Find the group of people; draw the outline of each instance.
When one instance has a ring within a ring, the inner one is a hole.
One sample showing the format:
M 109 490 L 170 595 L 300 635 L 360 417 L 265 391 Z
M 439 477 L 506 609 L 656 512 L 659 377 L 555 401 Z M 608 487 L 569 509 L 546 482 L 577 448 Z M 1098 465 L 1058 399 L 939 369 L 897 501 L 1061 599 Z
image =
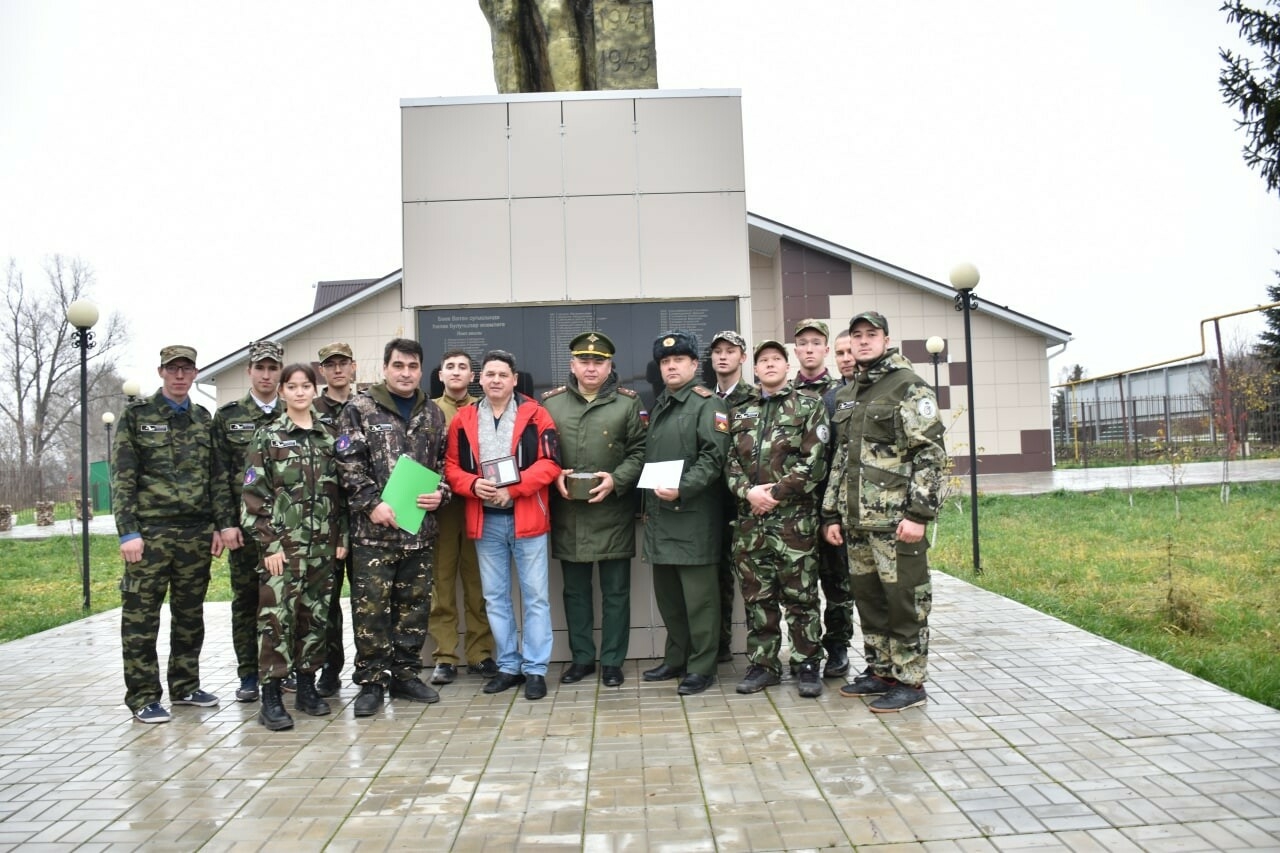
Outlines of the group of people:
M 663 386 L 650 413 L 613 370 L 614 343 L 596 330 L 572 339 L 567 382 L 535 399 L 519 391 L 516 357 L 503 349 L 485 352 L 477 373 L 467 352 L 446 352 L 437 371 L 444 394 L 432 400 L 422 391 L 423 349 L 417 341 L 397 338 L 384 347 L 381 382 L 356 392 L 354 353 L 342 342 L 319 350 L 319 376 L 309 363 L 283 364 L 283 347 L 270 340 L 249 345 L 249 393 L 209 414 L 189 398 L 197 373 L 195 350 L 175 345 L 161 350 L 158 392 L 128 405 L 117 434 L 113 495 L 124 560 L 122 634 L 127 706 L 140 722 L 167 722 L 156 652 L 160 605 L 170 597 L 169 695 L 173 705 L 215 706 L 219 700 L 199 686 L 204 604 L 212 557 L 229 550 L 239 702 L 261 701 L 259 719 L 270 730 L 292 727 L 284 694 L 295 693 L 294 711 L 326 715 L 345 663 L 340 590 L 350 583 L 356 717 L 375 714 L 387 697 L 431 704 L 440 694 L 421 678 L 427 633 L 436 645 L 431 685 L 451 684 L 464 660 L 489 694 L 521 686 L 530 701 L 545 697 L 552 646 L 549 559 L 560 562 L 570 659 L 559 681 L 574 683 L 599 673 L 605 687 L 622 685 L 630 635 L 630 571 L 638 512 L 656 600 L 667 634 L 663 660 L 641 675 L 648 682 L 676 680 L 679 695 L 699 694 L 715 682 L 717 662 L 728 658 L 734 589 L 745 601 L 749 668 L 736 690 L 750 694 L 781 682 L 782 620 L 790 633 L 790 667 L 802 696 L 820 696 L 825 678 L 846 676 L 855 600 L 863 630 L 866 671 L 840 689 L 842 695 L 875 697 L 871 710 L 894 711 L 924 703 L 930 595 L 924 526 L 936 512 L 944 453 L 934 391 L 889 344 L 887 320 L 866 311 L 835 342 L 839 379 L 825 372 L 828 327 L 811 319 L 797 325 L 794 344 L 801 371 L 791 382 L 786 345 L 762 340 L 751 352 L 757 385 L 744 381 L 747 344 L 736 331 L 719 332 L 703 354 L 694 335 L 674 329 L 656 338 L 651 352 Z M 393 471 L 407 458 L 427 474 L 406 507 L 388 493 Z M 598 573 L 601 603 L 597 651 L 593 580 Z M 458 587 L 467 629 L 459 655 Z M 698 375 L 706 354 L 715 379 Z

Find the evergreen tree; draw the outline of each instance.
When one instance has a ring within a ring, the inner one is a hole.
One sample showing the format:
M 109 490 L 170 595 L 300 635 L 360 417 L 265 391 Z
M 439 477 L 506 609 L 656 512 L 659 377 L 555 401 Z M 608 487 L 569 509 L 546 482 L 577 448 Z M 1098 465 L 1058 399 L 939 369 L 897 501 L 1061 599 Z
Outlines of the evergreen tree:
M 1280 189 L 1280 0 L 1266 0 L 1266 5 L 1260 9 L 1246 6 L 1239 0 L 1224 3 L 1220 10 L 1227 13 L 1227 22 L 1239 25 L 1239 36 L 1262 54 L 1257 61 L 1224 48 L 1219 51 L 1225 66 L 1219 75 L 1219 84 L 1227 105 L 1239 109 L 1240 115 L 1237 125 L 1246 132 L 1247 140 L 1243 150 L 1244 159 L 1250 167 L 1258 169 L 1270 192 Z

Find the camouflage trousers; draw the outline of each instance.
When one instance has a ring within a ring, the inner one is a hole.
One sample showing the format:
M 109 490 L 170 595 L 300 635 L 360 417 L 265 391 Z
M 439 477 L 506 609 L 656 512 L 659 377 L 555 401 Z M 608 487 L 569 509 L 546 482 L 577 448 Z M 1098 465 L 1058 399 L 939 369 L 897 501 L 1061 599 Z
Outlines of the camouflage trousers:
M 824 631 L 822 635 L 822 644 L 828 651 L 838 648 L 847 648 L 851 642 L 854 634 L 853 624 L 854 594 L 852 589 L 848 558 L 844 546 L 833 546 L 825 542 L 819 533 L 817 550 L 819 582 L 825 604 L 823 612 Z
M 790 635 L 792 664 L 821 659 L 818 583 L 818 566 L 815 550 L 817 519 L 812 507 L 802 510 L 785 508 L 764 516 L 739 516 L 734 539 L 735 566 L 744 601 L 747 627 L 747 657 L 753 663 L 778 673 L 781 644 L 781 624 L 784 612 Z
M 878 675 L 915 685 L 926 681 L 929 638 L 928 618 L 933 602 L 927 555 L 928 545 L 927 537 L 916 543 L 900 543 L 893 532 L 850 531 L 845 532 L 853 588 L 864 640 L 864 655 L 869 668 Z
M 198 526 L 147 526 L 141 530 L 145 549 L 140 563 L 126 564 L 120 585 L 122 602 L 121 631 L 126 704 L 132 712 L 162 698 L 157 651 L 161 607 L 168 593 L 171 619 L 167 676 L 170 698 L 184 696 L 200 688 L 199 659 L 205 634 L 203 607 L 210 577 L 213 525 Z
M 232 596 L 231 606 L 232 640 L 237 662 L 237 677 L 242 678 L 257 674 L 259 669 L 258 650 L 259 571 L 262 557 L 260 547 L 249 531 L 242 530 L 244 541 L 243 547 L 227 552 Z
M 355 684 L 374 683 L 388 684 L 391 678 L 402 680 L 416 678 L 422 667 L 422 652 L 428 628 L 433 582 L 434 547 L 413 550 L 395 549 L 355 544 L 352 551 L 353 562 L 351 604 L 356 656 L 353 680 Z
M 344 560 L 333 560 L 333 583 L 326 623 L 325 638 L 324 664 L 339 673 L 345 664 L 344 620 L 341 606 L 344 580 L 349 582 L 352 576 L 352 557 L 349 552 Z
M 267 678 L 284 679 L 292 672 L 311 673 L 324 664 L 327 620 L 334 584 L 334 559 L 330 557 L 294 557 L 288 561 L 282 574 L 272 575 L 265 571 L 260 572 L 258 631 L 260 636 L 259 675 L 264 682 Z

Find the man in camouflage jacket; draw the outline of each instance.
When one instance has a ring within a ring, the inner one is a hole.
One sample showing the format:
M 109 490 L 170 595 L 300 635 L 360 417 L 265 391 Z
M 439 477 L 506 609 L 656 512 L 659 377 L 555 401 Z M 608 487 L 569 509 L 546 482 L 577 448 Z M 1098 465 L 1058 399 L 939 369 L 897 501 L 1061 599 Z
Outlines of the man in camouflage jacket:
M 163 707 L 156 643 L 160 624 L 160 610 L 168 593 L 171 619 L 168 685 L 173 704 L 216 706 L 218 698 L 200 689 L 199 659 L 204 637 L 203 605 L 210 578 L 211 557 L 222 553 L 222 538 L 215 528 L 213 507 L 230 503 L 226 482 L 215 475 L 208 412 L 188 398 L 197 374 L 195 349 L 185 346 L 168 346 L 161 350 L 159 372 L 163 385 L 153 396 L 132 401 L 122 415 L 115 441 L 112 475 L 113 505 L 125 567 L 120 586 L 122 598 L 121 633 L 127 707 L 143 723 L 168 723 L 171 714 Z
M 749 667 L 736 692 L 753 693 L 780 682 L 781 623 L 784 611 L 791 637 L 791 664 L 798 677 L 799 695 L 814 699 L 822 694 L 818 572 L 816 553 L 821 486 L 826 469 L 828 421 L 821 399 L 798 391 L 787 381 L 788 357 L 784 344 L 768 339 L 754 348 L 755 367 L 760 394 L 733 408 L 726 479 L 737 504 L 734 560 L 746 610 Z
M 438 693 L 419 679 L 431 603 L 434 545 L 438 527 L 434 511 L 450 498 L 448 486 L 441 481 L 436 492 L 418 495 L 417 506 L 427 511 L 417 531 L 405 531 L 398 526 L 393 509 L 380 496 L 399 457 L 404 453 L 437 473 L 443 470 L 446 433 L 443 413 L 421 389 L 422 347 L 414 340 L 396 338 L 384 347 L 383 381 L 358 394 L 343 410 L 336 453 L 348 501 L 353 563 L 351 604 L 356 653 L 353 681 L 362 687 L 353 710 L 357 716 L 370 716 L 380 708 L 388 685 L 392 697 L 427 703 L 439 701 Z
M 259 568 L 262 556 L 259 547 L 249 531 L 241 526 L 240 510 L 243 481 L 249 446 L 256 430 L 274 421 L 285 411 L 278 395 L 279 376 L 283 363 L 283 347 L 275 341 L 261 340 L 250 343 L 248 372 L 251 388 L 242 398 L 222 405 L 214 415 L 212 434 L 218 476 L 226 482 L 231 500 L 228 506 L 215 508 L 224 543 L 229 550 L 228 561 L 232 593 L 231 611 L 233 647 L 237 658 L 237 676 L 241 680 L 235 696 L 240 702 L 253 702 L 259 698 L 257 617 L 259 600 Z
M 832 425 L 835 445 L 822 511 L 825 539 L 832 545 L 847 544 L 854 593 L 864 638 L 867 670 L 840 690 L 843 697 L 878 696 L 869 706 L 874 712 L 893 712 L 924 704 L 929 638 L 928 618 L 932 598 L 927 556 L 926 524 L 936 517 L 946 453 L 943 443 L 944 432 L 932 386 L 915 373 L 910 362 L 889 346 L 888 323 L 881 313 L 870 311 L 855 316 L 849 327 L 859 370 L 853 381 L 838 392 Z

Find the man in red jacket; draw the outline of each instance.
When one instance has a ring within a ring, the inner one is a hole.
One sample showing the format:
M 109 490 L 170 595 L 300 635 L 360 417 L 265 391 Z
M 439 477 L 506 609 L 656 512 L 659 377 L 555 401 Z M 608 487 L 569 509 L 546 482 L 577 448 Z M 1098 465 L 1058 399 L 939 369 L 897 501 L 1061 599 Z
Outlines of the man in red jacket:
M 549 487 L 561 471 L 557 433 L 549 413 L 533 399 L 516 392 L 516 362 L 512 353 L 493 349 L 482 358 L 480 384 L 485 396 L 475 405 L 459 410 L 450 425 L 446 456 L 446 480 L 453 492 L 465 499 L 467 533 L 476 543 L 487 613 L 494 639 L 499 673 L 482 688 L 487 693 L 498 693 L 524 682 L 526 699 L 537 700 L 547 695 L 545 678 L 552 648 L 548 577 Z M 522 603 L 522 643 L 517 647 L 517 629 L 512 598 L 510 564 L 515 559 Z

